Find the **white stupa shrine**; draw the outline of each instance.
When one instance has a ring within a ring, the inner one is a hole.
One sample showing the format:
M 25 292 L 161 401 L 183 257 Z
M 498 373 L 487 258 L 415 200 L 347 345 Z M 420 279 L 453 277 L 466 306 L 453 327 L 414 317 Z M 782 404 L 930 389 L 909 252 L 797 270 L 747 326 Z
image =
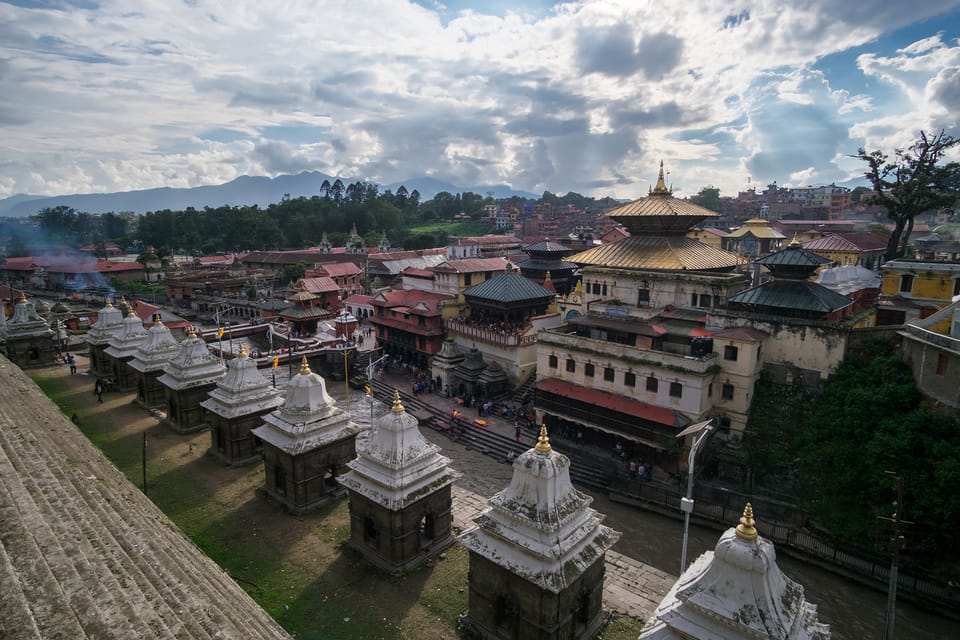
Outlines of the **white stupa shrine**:
M 263 442 L 263 456 L 266 479 L 265 492 L 295 513 L 302 513 L 346 493 L 337 481 L 342 466 L 356 457 L 355 440 L 362 427 L 350 420 L 349 414 L 336 406 L 333 398 L 327 393 L 324 379 L 311 371 L 305 356 L 299 374 L 292 377 L 286 386 L 286 397 L 282 406 L 263 417 L 264 424 L 254 430 L 253 434 Z
M 209 393 L 226 373 L 226 368 L 218 357 L 211 352 L 205 341 L 198 337 L 193 327 L 190 327 L 184 340 L 180 342 L 174 355 L 167 363 L 157 381 L 165 390 L 166 414 L 165 423 L 178 433 L 187 433 L 200 430 L 208 426 L 201 403 L 207 399 Z
M 228 360 L 226 373 L 209 393 L 207 398 L 200 403 L 206 412 L 206 419 L 211 429 L 211 452 L 228 465 L 241 465 L 261 460 L 262 442 L 251 435 L 252 430 L 261 425 L 263 416 L 281 406 L 284 400 L 281 394 L 258 370 L 256 361 L 249 357 L 249 350 L 242 349 L 238 357 Z
M 179 343 L 173 336 L 170 330 L 161 320 L 159 314 L 154 314 L 154 323 L 147 332 L 147 336 L 134 353 L 128 365 L 135 373 L 137 388 L 137 395 L 135 402 L 148 409 L 161 408 L 166 406 L 165 387 L 158 381 L 167 364 L 179 351 Z
M 17 298 L 12 317 L 3 325 L 3 336 L 6 356 L 14 363 L 22 369 L 52 365 L 55 361 L 56 336 L 50 326 L 21 292 Z
M 490 507 L 474 520 L 478 526 L 463 534 L 460 540 L 470 553 L 469 609 L 464 621 L 484 638 L 503 637 L 582 640 L 593 637 L 605 622 L 602 600 L 606 553 L 619 538 L 619 533 L 602 524 L 603 516 L 590 507 L 592 498 L 574 489 L 570 480 L 570 459 L 552 449 L 544 425 L 536 446 L 514 459 L 511 485 L 489 500 Z
M 105 353 L 112 339 L 123 331 L 123 315 L 121 310 L 114 306 L 108 299 L 103 308 L 99 310 L 96 321 L 90 327 L 86 335 L 85 340 L 89 347 L 90 374 L 98 378 L 112 377 L 112 360 Z
M 759 639 L 784 640 L 828 640 L 831 636 L 829 626 L 818 621 L 817 608 L 805 600 L 803 587 L 783 574 L 777 565 L 774 545 L 757 534 L 751 506 L 748 502 L 738 525 L 727 530 L 720 538 L 714 550 L 704 553 L 686 569 L 658 607 L 640 635 L 638 640 L 736 640 Z
M 142 321 L 136 314 L 133 308 L 129 308 L 127 315 L 123 318 L 121 331 L 110 338 L 107 346 L 103 353 L 110 359 L 110 376 L 115 391 L 129 391 L 136 388 L 137 381 L 136 373 L 127 365 L 148 335 Z
M 351 469 L 340 478 L 340 483 L 348 489 L 351 520 L 350 544 L 377 566 L 396 572 L 413 567 L 453 543 L 451 485 L 459 475 L 449 467 L 450 459 L 440 454 L 440 447 L 428 441 L 420 431 L 418 420 L 404 409 L 398 391 L 394 392 L 393 408 L 375 422 L 372 432 L 356 458 L 346 465 Z

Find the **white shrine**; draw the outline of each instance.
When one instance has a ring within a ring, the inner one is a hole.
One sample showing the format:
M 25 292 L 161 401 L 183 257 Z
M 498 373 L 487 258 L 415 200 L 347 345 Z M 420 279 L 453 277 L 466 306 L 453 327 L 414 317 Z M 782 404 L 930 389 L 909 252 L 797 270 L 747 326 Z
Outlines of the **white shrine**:
M 208 426 L 201 403 L 226 373 L 226 368 L 218 357 L 212 353 L 205 342 L 197 336 L 194 327 L 189 328 L 186 339 L 179 343 L 177 351 L 167 363 L 157 381 L 165 390 L 166 416 L 164 423 L 179 433 L 188 433 L 201 430 Z
M 162 322 L 159 314 L 154 314 L 154 325 L 147 331 L 147 337 L 142 341 L 127 365 L 136 373 L 137 396 L 134 401 L 147 409 L 158 409 L 166 406 L 165 388 L 158 380 L 167 364 L 176 354 L 179 349 L 179 344 L 170 331 Z
M 351 469 L 339 479 L 349 492 L 351 527 L 350 545 L 361 552 L 371 562 L 392 572 L 398 572 L 413 567 L 453 543 L 451 485 L 459 475 L 449 467 L 450 459 L 440 454 L 440 447 L 428 441 L 419 430 L 419 421 L 405 410 L 400 400 L 399 392 L 395 391 L 392 409 L 377 420 L 365 445 L 359 450 L 357 458 L 346 465 Z
M 206 399 L 200 403 L 206 413 L 206 419 L 211 429 L 211 452 L 228 465 L 242 465 L 260 460 L 262 451 L 261 441 L 251 435 L 251 431 L 262 424 L 262 417 L 282 405 L 283 399 L 280 393 L 258 370 L 256 361 L 249 357 L 249 350 L 243 349 L 239 355 L 228 362 L 226 375 L 219 380 Z
M 714 550 L 704 553 L 686 569 L 658 607 L 640 635 L 638 640 L 736 640 L 759 639 L 784 640 L 828 640 L 831 636 L 829 626 L 819 622 L 816 606 L 805 600 L 803 587 L 783 574 L 777 565 L 774 545 L 757 534 L 751 506 L 748 502 L 738 525 L 727 530 L 720 538 Z
M 110 376 L 114 390 L 121 391 L 128 391 L 136 388 L 136 375 L 127 365 L 148 335 L 141 319 L 137 315 L 131 307 L 123 320 L 121 330 L 110 338 L 107 347 L 104 351 L 104 355 L 110 359 Z
M 96 321 L 90 327 L 85 337 L 85 342 L 89 345 L 90 374 L 98 378 L 106 378 L 112 376 L 111 359 L 104 353 L 109 344 L 111 339 L 120 334 L 123 329 L 123 315 L 120 309 L 114 307 L 108 299 L 103 308 L 99 310 Z
M 511 485 L 489 500 L 490 507 L 474 520 L 478 526 L 461 535 L 460 541 L 470 552 L 469 587 L 469 609 L 464 621 L 482 638 L 534 638 L 549 640 L 592 638 L 605 623 L 602 601 L 606 553 L 619 538 L 619 533 L 602 524 L 603 516 L 590 507 L 592 498 L 574 489 L 570 480 L 570 459 L 552 449 L 543 425 L 537 445 L 514 459 Z
M 263 452 L 266 493 L 295 513 L 302 513 L 342 495 L 345 490 L 338 484 L 338 476 L 342 466 L 356 457 L 355 438 L 363 428 L 350 420 L 349 414 L 335 406 L 335 400 L 327 393 L 324 379 L 311 371 L 305 356 L 299 374 L 292 377 L 286 388 L 286 397 L 282 406 L 263 417 L 263 425 L 253 430 L 253 434 L 263 442 Z

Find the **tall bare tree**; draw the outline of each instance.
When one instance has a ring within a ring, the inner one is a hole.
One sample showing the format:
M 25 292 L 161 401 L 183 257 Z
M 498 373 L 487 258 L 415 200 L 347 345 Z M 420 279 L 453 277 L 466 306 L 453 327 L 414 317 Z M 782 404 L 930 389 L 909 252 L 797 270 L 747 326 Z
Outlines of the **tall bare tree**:
M 886 261 L 905 255 L 908 241 L 913 229 L 915 216 L 925 212 L 954 205 L 960 192 L 960 163 L 954 162 L 938 165 L 947 151 L 958 144 L 960 140 L 946 134 L 941 130 L 937 135 L 931 135 L 921 131 L 918 139 L 908 149 L 896 149 L 892 159 L 879 150 L 868 153 L 861 147 L 855 156 L 867 163 L 868 169 L 864 174 L 875 192 L 861 200 L 867 204 L 875 204 L 885 208 L 888 217 L 894 224 L 885 255 Z

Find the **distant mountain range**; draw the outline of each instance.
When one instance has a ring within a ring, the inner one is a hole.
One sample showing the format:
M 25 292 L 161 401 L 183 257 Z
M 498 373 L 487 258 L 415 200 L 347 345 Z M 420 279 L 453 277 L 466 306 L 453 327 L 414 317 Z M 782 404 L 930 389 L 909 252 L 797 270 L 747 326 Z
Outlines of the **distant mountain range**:
M 241 176 L 225 184 L 190 188 L 161 188 L 101 194 L 80 194 L 48 197 L 20 194 L 0 200 L 0 216 L 22 217 L 32 215 L 45 208 L 64 205 L 86 213 L 127 212 L 143 213 L 167 209 L 182 210 L 192 206 L 197 209 L 208 207 L 255 205 L 263 207 L 281 201 L 287 194 L 290 198 L 320 196 L 323 180 L 334 182 L 336 178 L 317 172 L 303 172 L 296 175 L 282 175 L 274 178 L 250 176 Z M 395 192 L 402 184 L 410 192 L 417 189 L 423 202 L 443 191 L 454 193 L 472 192 L 485 196 L 489 194 L 496 199 L 508 198 L 514 195 L 527 198 L 539 198 L 539 194 L 514 190 L 505 185 L 460 187 L 429 177 L 420 177 L 379 187 Z M 357 180 L 340 178 L 345 186 Z

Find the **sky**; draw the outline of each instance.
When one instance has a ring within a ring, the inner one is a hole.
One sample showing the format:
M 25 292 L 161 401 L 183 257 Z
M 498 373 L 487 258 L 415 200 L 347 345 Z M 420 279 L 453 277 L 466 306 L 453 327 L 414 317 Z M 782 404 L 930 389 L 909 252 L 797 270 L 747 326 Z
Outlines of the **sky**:
M 647 194 L 662 159 L 676 196 L 685 197 L 713 185 L 725 195 L 775 182 L 782 186 L 862 184 L 863 163 L 849 156 L 862 147 L 890 152 L 915 140 L 920 130 L 960 133 L 960 0 L 922 0 L 908 5 L 890 0 L 683 0 L 592 0 L 560 2 L 545 0 L 137 0 L 0 0 L 0 194 L 64 195 L 220 184 L 242 175 L 271 176 L 308 171 L 385 184 L 428 175 L 464 187 L 505 184 L 519 190 L 633 198 Z

